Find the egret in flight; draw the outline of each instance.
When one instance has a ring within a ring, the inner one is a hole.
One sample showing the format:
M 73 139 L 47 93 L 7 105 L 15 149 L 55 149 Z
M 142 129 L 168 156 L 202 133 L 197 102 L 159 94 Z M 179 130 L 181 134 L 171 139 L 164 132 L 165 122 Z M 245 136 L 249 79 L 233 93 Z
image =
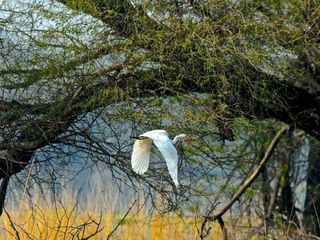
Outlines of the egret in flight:
M 146 172 L 148 168 L 150 159 L 150 152 L 152 140 L 156 146 L 159 150 L 163 156 L 165 160 L 170 174 L 174 182 L 177 187 L 179 186 L 178 177 L 178 154 L 174 144 L 181 141 L 187 141 L 193 139 L 185 134 L 178 135 L 172 140 L 170 139 L 168 133 L 164 130 L 153 130 L 141 134 L 134 144 L 131 158 L 131 162 L 133 170 L 138 174 L 142 174 Z

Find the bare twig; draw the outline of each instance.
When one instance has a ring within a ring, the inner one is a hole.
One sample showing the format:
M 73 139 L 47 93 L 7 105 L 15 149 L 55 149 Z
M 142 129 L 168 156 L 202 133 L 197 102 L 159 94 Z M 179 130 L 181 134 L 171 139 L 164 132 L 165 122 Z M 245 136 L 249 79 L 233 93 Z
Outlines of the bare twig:
M 221 229 L 222 235 L 222 239 L 224 240 L 228 240 L 227 228 L 226 227 L 222 218 L 222 216 L 218 216 L 220 217 L 217 217 L 217 220 Z
M 200 237 L 200 239 L 205 239 L 208 235 L 210 233 L 211 227 L 210 227 L 206 229 L 206 224 L 209 219 L 207 218 L 205 218 L 201 225 L 200 232 L 198 229 L 198 233 Z M 210 216 L 218 204 L 220 204 L 220 202 L 218 202 L 218 203 L 211 207 L 210 211 L 207 214 L 207 216 Z
M 271 195 L 270 201 L 267 212 L 266 217 L 267 221 L 269 221 L 270 220 L 272 216 L 272 212 L 274 208 L 276 201 L 277 195 L 279 191 L 280 183 L 280 177 L 279 175 L 276 179 L 276 181 L 274 189 Z
M 130 212 L 131 210 L 134 206 L 137 201 L 138 200 L 135 200 L 126 213 L 118 223 L 114 229 L 108 234 L 107 239 L 108 240 L 110 239 L 113 234 L 118 228 L 122 223 L 127 216 Z
M 6 176 L 8 177 L 4 177 L 1 184 L 0 189 L 0 215 L 1 217 L 4 207 L 5 200 L 7 188 L 9 183 L 10 177 L 11 176 Z
M 4 209 L 4 213 L 5 212 L 7 216 L 11 226 L 15 233 L 16 234 L 15 237 L 16 240 L 20 240 L 21 239 L 18 231 L 15 226 L 15 224 L 12 220 L 8 212 Z

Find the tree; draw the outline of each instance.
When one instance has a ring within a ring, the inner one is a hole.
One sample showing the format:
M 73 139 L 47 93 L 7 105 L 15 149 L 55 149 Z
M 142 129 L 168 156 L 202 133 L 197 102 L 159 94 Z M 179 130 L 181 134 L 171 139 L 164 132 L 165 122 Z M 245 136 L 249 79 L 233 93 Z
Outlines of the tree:
M 209 123 L 208 134 L 217 132 L 211 126 L 216 123 L 221 139 L 235 139 L 235 121 L 242 118 L 262 120 L 271 118 L 302 130 L 320 141 L 320 107 L 319 96 L 320 92 L 319 17 L 319 7 L 316 1 L 296 1 L 290 2 L 266 1 L 137 1 L 101 0 L 69 1 L 61 0 L 49 3 L 22 5 L 13 11 L 13 5 L 7 2 L 1 16 L 2 45 L 4 50 L 1 54 L 1 80 L 2 96 L 0 103 L 1 143 L 0 178 L 4 179 L 2 188 L 4 193 L 9 178 L 29 166 L 35 153 L 41 149 L 56 144 L 71 145 L 80 149 L 82 140 L 103 155 L 115 159 L 128 159 L 129 154 L 119 147 L 117 153 L 109 152 L 85 130 L 78 131 L 76 125 L 90 114 L 109 117 L 105 110 L 109 106 L 122 106 L 114 118 L 128 119 L 137 124 L 155 126 L 164 126 L 159 119 L 159 107 L 166 111 L 161 118 L 169 118 L 171 130 L 176 131 L 194 122 L 203 126 Z M 171 105 L 165 101 L 176 101 L 183 106 L 187 117 L 179 122 L 184 126 L 173 125 L 177 118 L 165 108 Z M 116 165 L 132 176 L 127 162 L 115 161 Z M 194 109 L 188 109 L 187 103 L 198 108 L 195 118 Z M 34 14 L 47 20 L 37 21 Z M 142 119 L 141 115 L 146 113 L 149 119 Z
M 319 196 L 318 192 L 319 184 L 319 177 L 318 173 L 319 165 L 319 142 L 312 140 L 310 146 L 310 156 L 308 173 L 307 178 L 307 190 L 306 203 L 304 215 L 304 220 L 305 224 L 304 226 L 308 231 L 316 233 L 318 236 L 320 233 L 318 219 L 319 207 L 318 202 L 319 204 Z
M 111 1 L 101 2 L 89 1 L 79 4 L 68 1 L 60 1 L 71 7 L 87 13 L 102 20 L 123 37 L 131 39 L 135 47 L 149 50 L 147 57 L 151 61 L 161 64 L 161 75 L 153 77 L 163 80 L 158 84 L 143 84 L 144 88 L 156 91 L 165 81 L 169 93 L 175 91 L 182 93 L 187 92 L 202 92 L 213 94 L 226 108 L 227 115 L 234 117 L 240 116 L 264 118 L 273 118 L 301 128 L 319 139 L 317 120 L 319 116 L 319 103 L 317 99 L 319 90 L 317 40 L 316 36 L 318 27 L 318 23 L 312 24 L 314 20 L 318 18 L 317 11 L 318 7 L 312 0 L 309 4 L 299 1 L 291 4 L 283 3 L 271 3 L 268 7 L 261 2 L 244 2 L 232 3 L 225 1 L 210 5 L 210 2 L 186 1 L 175 2 L 171 4 L 165 1 L 155 1 L 146 6 L 138 3 L 134 6 L 128 2 L 124 4 L 120 1 Z M 148 17 L 148 13 L 151 9 L 159 12 L 159 16 L 167 14 L 165 18 L 158 21 L 156 17 Z M 89 7 L 93 5 L 98 7 L 94 11 Z M 307 26 L 308 30 L 297 26 Z M 303 99 L 303 105 L 299 104 Z

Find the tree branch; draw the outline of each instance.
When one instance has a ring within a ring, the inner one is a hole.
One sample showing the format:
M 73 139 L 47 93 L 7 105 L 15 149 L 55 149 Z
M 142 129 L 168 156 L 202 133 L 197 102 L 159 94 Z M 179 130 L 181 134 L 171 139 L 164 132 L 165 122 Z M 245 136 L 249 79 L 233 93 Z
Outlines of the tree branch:
M 128 215 L 134 206 L 137 201 L 136 199 L 131 206 L 129 208 L 125 214 L 119 222 L 118 220 L 118 223 L 110 233 L 108 234 L 107 239 L 107 240 L 111 239 L 111 238 L 113 234 L 118 228 L 122 223 Z
M 139 5 L 133 6 L 131 1 L 125 0 L 102 1 L 100 0 L 86 0 L 82 2 L 76 1 L 60 0 L 56 0 L 59 2 L 74 10 L 79 10 L 92 16 L 100 20 L 105 23 L 114 30 L 116 35 L 123 37 L 129 37 L 138 31 L 144 31 L 147 26 L 148 30 L 152 29 L 155 31 L 161 30 L 164 26 L 160 24 L 156 21 L 149 17 L 145 12 Z M 141 16 L 138 19 L 137 16 Z
M 27 79 L 23 82 L 7 84 L 2 85 L 3 88 L 10 89 L 15 89 L 26 88 L 37 82 L 40 78 L 56 76 L 60 76 L 64 73 L 74 69 L 78 66 L 84 64 L 100 57 L 104 56 L 108 54 L 112 48 L 118 47 L 114 45 L 108 45 L 95 51 L 92 51 L 87 54 L 83 54 L 67 62 L 60 62 L 57 64 L 52 65 L 47 68 L 41 69 L 10 69 L 0 70 L 0 74 L 22 74 L 27 76 Z
M 45 103 L 39 104 L 30 104 L 22 103 L 17 101 L 11 100 L 13 101 L 8 101 L 0 99 L 0 112 L 6 112 L 10 113 L 14 111 L 15 110 L 18 112 L 24 112 L 28 111 L 29 114 L 38 114 L 45 113 L 47 108 L 51 105 Z
M 3 212 L 4 206 L 6 195 L 8 184 L 9 184 L 10 176 L 7 176 L 3 178 L 0 188 L 0 216 L 1 216 Z
M 222 239 L 224 240 L 228 240 L 228 236 L 227 229 L 222 218 L 222 216 L 218 216 L 220 217 L 217 217 L 217 220 L 221 229 L 222 235 Z
M 211 221 L 215 221 L 217 220 L 219 224 L 222 231 L 223 237 L 224 240 L 227 240 L 227 230 L 225 226 L 224 222 L 222 218 L 223 216 L 233 205 L 251 185 L 259 175 L 262 171 L 263 168 L 268 161 L 272 155 L 276 147 L 279 142 L 281 137 L 288 131 L 289 127 L 289 126 L 286 125 L 279 130 L 271 142 L 263 157 L 259 163 L 258 166 L 251 175 L 247 178 L 243 184 L 239 189 L 233 196 L 215 215 L 211 216 L 211 214 L 214 210 L 216 206 L 216 205 L 210 207 L 208 213 L 204 218 L 202 225 L 202 229 L 204 229 L 204 226 L 208 220 Z
M 26 167 L 36 150 L 50 144 L 54 139 L 65 131 L 74 121 L 78 116 L 92 110 L 115 102 L 114 93 L 110 91 L 110 96 L 104 95 L 104 98 L 99 98 L 99 93 L 102 93 L 106 89 L 117 86 L 118 82 L 112 82 L 113 77 L 109 77 L 107 80 L 96 84 L 84 85 L 78 88 L 74 93 L 70 93 L 68 96 L 61 100 L 57 100 L 56 102 L 50 103 L 50 107 L 46 108 L 46 111 L 42 118 L 35 121 L 30 121 L 25 124 L 19 134 L 19 136 L 12 141 L 6 140 L 5 143 L 0 144 L 0 148 L 7 150 L 6 154 L 0 158 L 0 179 L 17 173 Z M 144 57 L 140 55 L 128 61 L 120 64 L 116 64 L 102 70 L 102 74 L 112 71 L 120 70 L 124 68 L 129 64 L 134 64 L 143 61 Z M 126 88 L 125 83 L 121 88 Z M 21 105 L 15 102 L 14 105 Z
M 259 175 L 261 172 L 263 168 L 272 155 L 282 135 L 283 135 L 287 132 L 289 128 L 288 126 L 285 126 L 279 130 L 276 135 L 273 139 L 265 153 L 263 157 L 259 163 L 258 166 L 252 174 L 247 178 L 243 184 L 239 189 L 233 196 L 225 205 L 222 209 L 220 209 L 218 213 L 217 213 L 213 216 L 208 216 L 207 218 L 212 221 L 216 220 L 220 217 L 222 217 L 225 213 L 227 211 L 231 208 L 235 201 L 237 201 L 242 195 L 251 185 Z

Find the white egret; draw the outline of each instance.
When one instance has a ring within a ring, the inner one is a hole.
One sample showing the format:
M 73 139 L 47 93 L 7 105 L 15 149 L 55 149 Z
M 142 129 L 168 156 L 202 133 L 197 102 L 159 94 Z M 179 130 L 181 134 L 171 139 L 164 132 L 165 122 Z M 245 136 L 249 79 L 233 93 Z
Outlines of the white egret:
M 150 157 L 150 152 L 152 140 L 156 146 L 159 150 L 163 156 L 165 160 L 170 174 L 174 182 L 177 187 L 179 186 L 178 177 L 178 154 L 174 144 L 180 141 L 190 140 L 193 139 L 185 134 L 178 135 L 172 140 L 170 139 L 168 133 L 164 130 L 152 130 L 139 135 L 139 139 L 136 140 L 134 144 L 131 158 L 131 162 L 133 170 L 138 174 L 142 174 L 147 171 L 149 165 Z

